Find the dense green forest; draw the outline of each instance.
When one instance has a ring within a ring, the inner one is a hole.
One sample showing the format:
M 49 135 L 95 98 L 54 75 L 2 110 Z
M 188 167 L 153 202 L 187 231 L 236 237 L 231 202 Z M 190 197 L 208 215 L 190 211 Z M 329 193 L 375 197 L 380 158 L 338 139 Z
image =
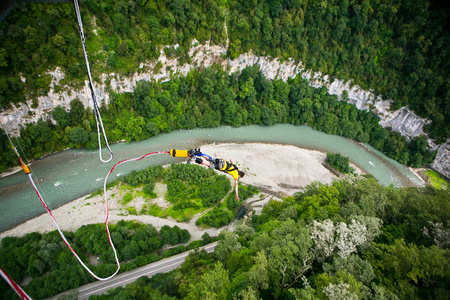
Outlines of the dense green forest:
M 181 64 L 189 60 L 188 50 L 194 37 L 201 43 L 209 40 L 214 44 L 224 44 L 226 37 L 224 22 L 227 21 L 230 44 L 227 55 L 233 59 L 241 53 L 252 51 L 256 54 L 301 60 L 307 68 L 347 80 L 394 100 L 394 109 L 409 105 L 418 115 L 434 120 L 427 128 L 431 137 L 442 142 L 449 137 L 450 103 L 450 64 L 449 5 L 440 1 L 376 0 L 315 1 L 311 0 L 298 0 L 292 1 L 270 0 L 199 1 L 183 0 L 161 1 L 147 0 L 109 1 L 82 1 L 80 5 L 94 77 L 98 77 L 103 72 L 127 74 L 138 70 L 140 63 L 157 58 L 161 46 L 180 44 L 179 48 L 166 48 L 166 54 L 179 57 Z M 50 4 L 34 4 L 16 3 L 13 10 L 0 26 L 0 104 L 4 107 L 24 101 L 27 94 L 31 100 L 49 90 L 50 77 L 45 72 L 58 66 L 63 68 L 66 76 L 61 83 L 76 86 L 87 76 L 72 5 L 64 3 Z
M 228 74 L 217 65 L 201 70 L 193 70 L 183 77 L 176 77 L 166 83 L 139 81 L 133 93 L 113 94 L 108 108 L 102 107 L 101 111 L 109 141 L 116 142 L 124 139 L 128 141 L 137 141 L 154 136 L 161 132 L 168 132 L 178 129 L 189 129 L 227 125 L 237 127 L 250 124 L 269 125 L 280 123 L 287 123 L 297 125 L 307 124 L 315 129 L 331 134 L 336 134 L 370 144 L 401 163 L 416 167 L 427 165 L 434 160 L 436 153 L 427 149 L 427 138 L 423 135 L 409 142 L 397 132 L 379 125 L 379 118 L 371 112 L 358 110 L 355 105 L 337 100 L 337 95 L 330 95 L 325 88 L 311 88 L 307 81 L 298 76 L 285 82 L 281 80 L 267 80 L 261 73 L 258 66 L 247 67 L 239 74 Z M 19 141 L 22 150 L 28 158 L 36 158 L 53 151 L 72 147 L 94 149 L 98 146 L 94 115 L 90 108 L 85 109 L 81 101 L 75 100 L 70 103 L 71 108 L 68 113 L 61 106 L 53 110 L 52 115 L 57 124 L 53 124 L 49 121 L 40 121 L 35 125 L 29 125 L 21 130 Z M 3 170 L 18 163 L 5 135 L 0 135 L 0 165 Z
M 0 264 L 10 277 L 18 283 L 30 276 L 31 280 L 23 289 L 34 299 L 44 299 L 56 294 L 69 290 L 94 281 L 95 279 L 84 270 L 61 239 L 59 234 L 56 230 L 45 234 L 31 233 L 21 238 L 13 237 L 6 237 L 1 240 L 0 259 Z M 191 234 L 186 230 L 181 230 L 178 226 L 170 227 L 165 225 L 158 232 L 153 225 L 127 221 L 123 220 L 109 226 L 112 239 L 117 250 L 119 260 L 122 262 L 120 272 L 125 272 L 161 259 L 202 245 L 203 241 L 195 241 L 186 246 L 181 245 L 175 248 L 162 251 L 164 245 L 174 245 L 188 242 Z M 117 266 L 105 230 L 104 224 L 84 225 L 74 232 L 64 232 L 74 249 L 95 274 L 101 277 L 108 277 L 116 270 Z M 11 299 L 16 296 L 5 281 L 0 280 L 0 299 Z M 99 265 L 91 265 L 89 257 L 99 258 Z M 204 240 L 205 244 L 215 240 L 205 234 Z
M 449 299 L 450 255 L 448 236 L 448 222 L 450 210 L 450 191 L 431 188 L 398 188 L 382 186 L 371 176 L 337 180 L 327 185 L 313 183 L 294 195 L 278 201 L 271 200 L 262 213 L 235 225 L 234 232 L 225 231 L 220 234 L 218 245 L 213 254 L 197 251 L 190 255 L 179 269 L 166 274 L 160 274 L 151 278 L 142 278 L 124 288 L 118 288 L 100 296 L 94 296 L 90 299 L 378 299 Z M 34 276 L 45 273 L 49 268 L 53 270 L 47 277 L 56 272 L 57 266 L 72 262 L 67 250 L 60 252 L 61 243 L 57 241 L 57 232 L 44 235 L 30 234 L 23 238 L 7 238 L 2 241 L 1 259 L 3 264 L 8 266 L 15 279 L 23 278 L 24 273 Z M 123 258 L 134 242 L 138 245 L 137 249 L 145 244 L 162 245 L 163 228 L 159 234 L 151 225 L 120 222 L 112 231 L 121 234 L 123 243 L 120 252 Z M 102 225 L 89 225 L 81 228 L 72 235 L 77 249 L 91 253 L 107 247 L 107 241 L 91 244 L 98 239 L 83 239 L 85 235 L 97 234 Z M 141 264 L 137 261 L 160 259 L 153 253 L 149 257 L 139 253 L 130 264 Z M 72 272 L 69 280 L 84 282 L 78 277 L 79 268 L 64 268 L 65 272 Z M 33 295 L 33 289 L 39 288 L 31 282 L 25 289 Z M 207 234 L 197 245 L 213 241 Z M 155 243 L 137 241 L 145 239 L 155 240 Z M 7 251 L 12 247 L 19 247 L 20 251 Z M 39 295 L 49 295 L 44 290 L 39 289 Z M 69 277 L 56 277 L 57 283 Z M 66 288 L 73 282 L 62 282 Z M 107 254 L 101 260 L 111 259 Z M 12 295 L 11 291 L 6 294 L 7 298 Z
M 179 269 L 152 279 L 144 278 L 124 288 L 119 288 L 101 296 L 93 296 L 92 299 L 157 299 L 251 299 L 444 299 L 449 299 L 450 266 L 450 254 L 447 233 L 450 208 L 450 192 L 445 190 L 438 190 L 428 187 L 422 189 L 383 187 L 371 176 L 347 180 L 338 180 L 329 185 L 315 183 L 281 202 L 272 200 L 263 210 L 262 214 L 253 216 L 252 221 L 235 225 L 235 232 L 222 232 L 214 253 L 197 252 L 190 255 Z

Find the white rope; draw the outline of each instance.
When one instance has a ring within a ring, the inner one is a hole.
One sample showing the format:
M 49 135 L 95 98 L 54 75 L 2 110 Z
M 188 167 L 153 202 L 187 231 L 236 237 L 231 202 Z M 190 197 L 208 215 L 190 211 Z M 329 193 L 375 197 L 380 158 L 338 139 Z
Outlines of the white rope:
M 11 287 L 17 294 L 22 300 L 30 300 L 32 299 L 12 278 L 10 278 L 8 274 L 1 268 L 0 269 L 0 274 L 4 279 Z
M 90 68 L 87 52 L 85 44 L 85 40 L 83 26 L 79 8 L 78 0 L 74 0 L 74 5 L 77 18 L 77 22 L 79 27 L 80 36 L 85 58 L 87 73 L 88 73 L 89 85 L 93 102 L 93 109 L 96 121 L 97 127 L 98 138 L 99 146 L 99 157 L 101 161 L 105 163 L 111 161 L 113 157 L 113 154 L 108 142 L 106 134 L 100 113 L 97 102 L 93 84 Z M 102 159 L 101 133 L 102 132 L 103 137 L 107 148 L 110 154 L 110 158 L 106 160 Z M 100 128 L 101 128 L 101 132 L 100 133 Z
M 101 281 L 105 281 L 110 279 L 114 277 L 118 273 L 120 269 L 120 263 L 118 259 L 117 253 L 111 238 L 108 225 L 108 215 L 109 213 L 108 208 L 108 204 L 106 194 L 106 182 L 105 185 L 105 202 L 107 214 L 105 224 L 108 237 L 111 246 L 113 250 L 117 266 L 116 270 L 111 276 L 104 278 L 98 276 L 93 273 L 84 263 L 75 251 L 67 240 L 64 234 L 61 230 L 56 220 L 51 211 L 47 206 L 39 192 L 33 180 L 31 173 L 29 173 L 28 176 L 41 202 L 48 213 L 51 217 L 53 222 L 57 229 L 64 242 L 71 251 L 76 258 L 86 271 L 96 279 Z

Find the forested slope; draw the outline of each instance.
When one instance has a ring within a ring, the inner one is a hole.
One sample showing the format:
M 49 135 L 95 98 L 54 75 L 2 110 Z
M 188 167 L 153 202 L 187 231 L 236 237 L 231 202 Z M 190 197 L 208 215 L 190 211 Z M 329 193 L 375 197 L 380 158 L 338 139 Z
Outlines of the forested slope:
M 201 42 L 225 43 L 224 19 L 228 21 L 230 44 L 228 54 L 232 57 L 251 50 L 255 53 L 285 58 L 291 57 L 302 60 L 307 67 L 343 79 L 351 79 L 357 84 L 394 100 L 394 109 L 408 104 L 418 115 L 434 120 L 429 129 L 432 138 L 447 138 L 449 134 L 449 41 L 448 5 L 444 5 L 439 1 L 409 1 L 405 0 L 389 1 L 278 1 L 229 1 L 225 2 L 178 0 L 165 2 L 149 0 L 82 2 L 81 6 L 94 73 L 118 71 L 125 74 L 137 70 L 140 63 L 158 56 L 158 46 L 180 44 L 179 49 L 171 51 L 185 61 L 190 59 L 187 54 L 191 39 L 195 38 Z M 65 81 L 72 82 L 84 78 L 85 71 L 72 4 L 15 4 L 15 9 L 0 26 L 0 103 L 4 106 L 24 100 L 27 93 L 34 95 L 47 91 L 49 80 L 44 71 L 57 66 L 63 67 L 67 76 Z M 21 76 L 28 80 L 22 83 Z
M 257 53 L 277 57 L 294 57 L 303 61 L 307 67 L 340 78 L 350 79 L 365 89 L 371 89 L 389 99 L 393 99 L 395 110 L 408 104 L 418 115 L 434 120 L 429 129 L 432 138 L 449 137 L 450 89 L 449 73 L 450 67 L 449 50 L 450 40 L 449 5 L 438 1 L 390 1 L 357 1 L 353 0 L 337 1 L 234 1 L 230 3 L 229 15 L 230 56 L 235 57 L 240 53 L 252 50 Z
M 261 214 L 234 226 L 235 232 L 224 231 L 219 236 L 219 241 L 214 253 L 208 254 L 201 252 L 190 255 L 179 269 L 166 275 L 160 275 L 150 280 L 141 279 L 125 288 L 118 288 L 94 299 L 207 299 L 352 299 L 448 299 L 449 266 L 450 260 L 448 229 L 450 194 L 449 190 L 436 190 L 431 187 L 421 188 L 399 188 L 380 186 L 372 176 L 335 180 L 330 186 L 314 183 L 282 201 L 270 201 Z M 34 279 L 24 289 L 35 298 L 44 298 L 70 288 L 75 288 L 92 280 L 76 263 L 55 232 L 42 235 L 33 233 L 21 238 L 3 238 L 0 260 L 4 269 L 19 283 L 26 275 Z M 159 232 L 151 225 L 120 221 L 111 227 L 112 238 L 118 247 L 120 260 L 127 260 L 122 269 L 126 271 L 162 258 L 156 253 L 164 243 L 175 244 L 189 240 L 189 233 L 176 227 L 163 226 Z M 115 269 L 112 252 L 104 235 L 103 224 L 82 226 L 75 233 L 66 233 L 87 262 L 89 254 L 99 256 L 102 263 L 95 267 L 95 272 L 105 277 Z M 211 238 L 205 234 L 203 240 L 162 253 L 162 257 L 209 242 Z M 10 299 L 13 293 L 4 282 L 0 280 L 0 299 Z
M 112 97 L 108 108 L 102 108 L 102 114 L 109 142 L 115 142 L 124 139 L 128 141 L 138 141 L 158 134 L 178 129 L 189 129 L 230 125 L 236 127 L 250 124 L 271 125 L 279 123 L 287 123 L 297 125 L 307 124 L 316 129 L 331 134 L 337 134 L 369 144 L 384 152 L 390 157 L 410 166 L 417 167 L 431 163 L 437 153 L 427 150 L 427 137 L 422 136 L 409 142 L 397 132 L 382 127 L 377 116 L 371 112 L 358 110 L 356 106 L 337 100 L 337 96 L 328 94 L 325 88 L 316 89 L 309 86 L 308 82 L 299 76 L 286 82 L 279 80 L 266 80 L 257 66 L 248 67 L 239 74 L 228 75 L 219 65 L 199 71 L 193 70 L 186 76 L 177 77 L 166 83 L 139 81 L 133 93 L 119 94 L 111 93 Z M 49 121 L 42 121 L 22 129 L 19 141 L 28 158 L 39 157 L 46 153 L 68 147 L 95 149 L 98 145 L 94 117 L 91 108 L 85 109 L 81 101 L 75 100 L 70 103 L 71 109 L 69 113 L 59 106 L 52 113 L 56 126 Z M 5 150 L 0 154 L 4 158 L 0 163 L 4 170 L 17 162 L 14 152 L 10 149 L 7 137 L 2 135 L 0 145 Z

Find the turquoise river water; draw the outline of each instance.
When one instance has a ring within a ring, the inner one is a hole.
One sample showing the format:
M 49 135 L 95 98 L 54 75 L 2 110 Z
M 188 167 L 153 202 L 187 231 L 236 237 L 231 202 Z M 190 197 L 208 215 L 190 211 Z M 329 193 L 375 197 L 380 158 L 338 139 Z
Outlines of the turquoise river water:
M 314 130 L 307 126 L 295 126 L 283 124 L 266 127 L 254 125 L 236 128 L 223 126 L 218 128 L 198 129 L 186 131 L 176 131 L 166 134 L 162 134 L 146 140 L 129 144 L 123 143 L 112 145 L 114 156 L 113 161 L 105 164 L 100 162 L 97 151 L 79 150 L 70 150 L 57 153 L 35 161 L 31 165 L 35 179 L 49 207 L 53 209 L 89 193 L 102 187 L 104 178 L 115 163 L 125 159 L 138 157 L 150 152 L 168 150 L 172 148 L 185 149 L 195 148 L 204 144 L 217 143 L 243 143 L 258 142 L 295 145 L 302 148 L 342 154 L 349 157 L 352 162 L 365 171 L 371 174 L 383 185 L 406 186 L 418 186 L 422 185 L 421 181 L 406 167 L 390 159 L 380 152 L 370 147 L 339 136 L 330 135 Z M 7 230 L 45 212 L 27 177 L 23 171 L 0 179 L 0 232 Z M 177 162 L 182 159 L 169 158 L 169 155 L 155 155 L 134 163 L 129 163 L 119 167 L 115 171 L 110 177 L 110 181 L 135 169 L 143 169 L 149 166 Z

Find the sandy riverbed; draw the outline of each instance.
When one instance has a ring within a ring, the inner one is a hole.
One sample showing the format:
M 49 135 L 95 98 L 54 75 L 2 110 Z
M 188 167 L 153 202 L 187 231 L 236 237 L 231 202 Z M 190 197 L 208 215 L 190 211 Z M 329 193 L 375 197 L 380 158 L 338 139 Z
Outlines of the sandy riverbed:
M 227 160 L 232 159 L 246 174 L 240 181 L 244 184 L 256 186 L 266 193 L 277 196 L 283 196 L 292 195 L 303 187 L 314 181 L 319 181 L 323 183 L 330 183 L 336 176 L 322 165 L 327 155 L 321 152 L 303 149 L 293 146 L 256 143 L 249 144 L 231 144 L 205 145 L 201 147 L 202 152 L 214 157 L 220 157 Z M 68 231 L 74 231 L 82 225 L 105 222 L 105 208 L 103 195 L 87 199 L 86 195 L 52 211 L 61 229 Z M 122 197 L 118 187 L 108 191 L 109 197 L 109 222 L 116 222 L 120 220 L 135 220 L 145 223 L 150 223 L 159 228 L 164 225 L 172 226 L 176 225 L 183 229 L 189 229 L 193 239 L 199 239 L 206 231 L 211 235 L 218 235 L 219 229 L 200 230 L 192 221 L 188 223 L 179 223 L 174 220 L 145 215 L 127 215 L 126 209 L 118 202 Z M 31 232 L 44 232 L 51 231 L 56 229 L 50 216 L 46 214 L 30 220 L 10 230 L 0 233 L 0 239 L 6 236 L 22 236 Z M 139 209 L 144 203 L 143 199 L 136 198 L 131 202 Z M 154 202 L 162 206 L 164 201 L 164 190 Z

